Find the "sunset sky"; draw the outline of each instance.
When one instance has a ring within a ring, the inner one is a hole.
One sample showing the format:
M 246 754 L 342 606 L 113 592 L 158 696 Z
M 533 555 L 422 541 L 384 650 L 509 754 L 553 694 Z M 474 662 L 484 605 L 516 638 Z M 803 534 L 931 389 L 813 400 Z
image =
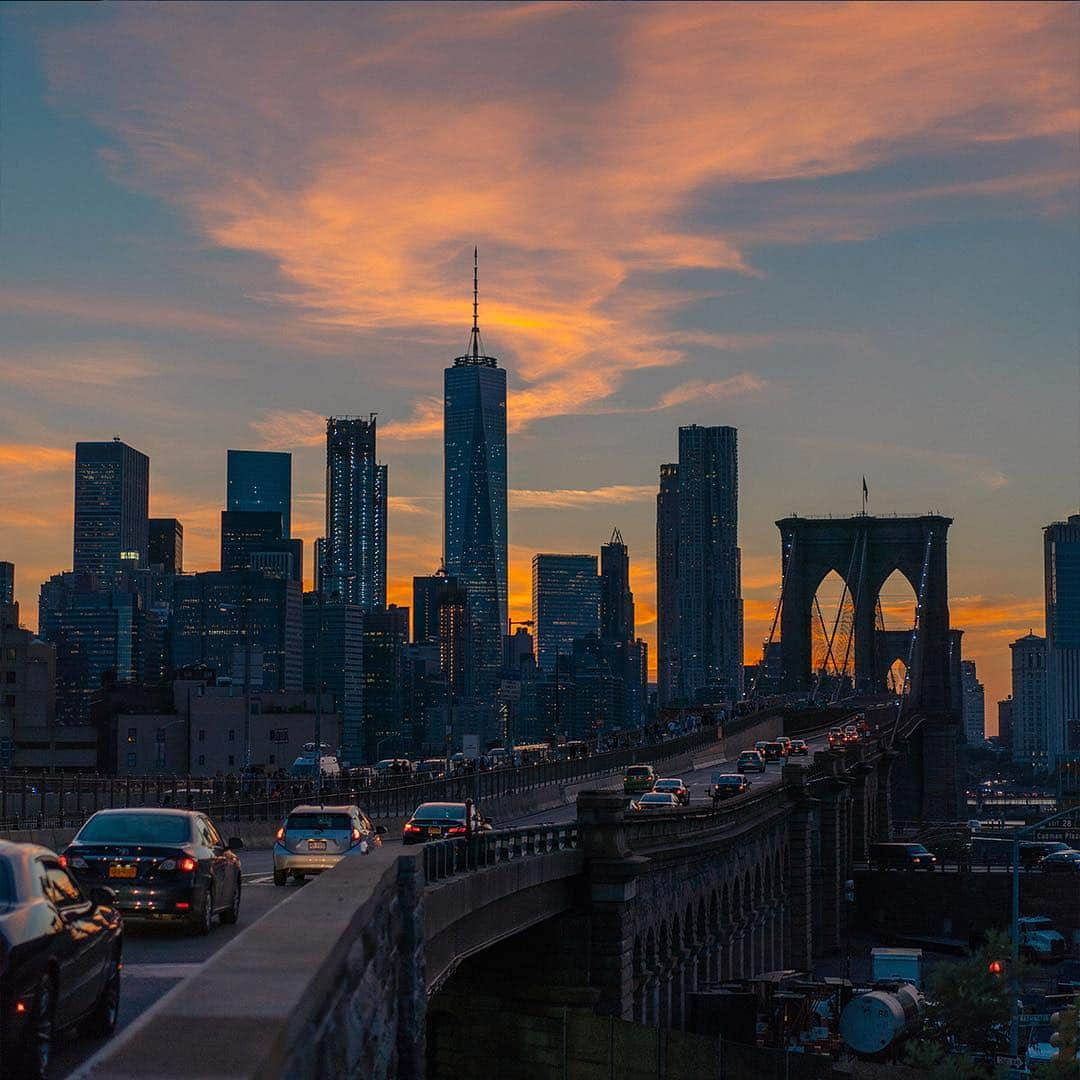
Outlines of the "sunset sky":
M 187 569 L 216 568 L 227 447 L 294 452 L 294 536 L 322 535 L 324 416 L 379 412 L 380 457 L 390 466 L 390 599 L 409 603 L 411 575 L 435 569 L 441 545 L 441 375 L 468 338 L 473 244 L 480 248 L 480 315 L 485 344 L 509 371 L 511 607 L 524 616 L 534 551 L 595 552 L 617 524 L 630 546 L 640 632 L 655 640 L 655 480 L 684 423 L 731 424 L 739 428 L 747 655 L 759 656 L 779 587 L 778 516 L 857 512 L 865 473 L 873 511 L 951 514 L 951 613 L 987 687 L 988 722 L 1008 689 L 1008 641 L 1043 624 L 1041 526 L 1078 511 L 1078 176 L 1080 7 L 1072 4 L 408 4 L 16 5 L 3 6 L 0 243 L 0 558 L 14 560 L 24 623 L 35 625 L 39 582 L 70 565 L 73 442 L 119 435 L 151 457 L 151 513 L 183 520 Z

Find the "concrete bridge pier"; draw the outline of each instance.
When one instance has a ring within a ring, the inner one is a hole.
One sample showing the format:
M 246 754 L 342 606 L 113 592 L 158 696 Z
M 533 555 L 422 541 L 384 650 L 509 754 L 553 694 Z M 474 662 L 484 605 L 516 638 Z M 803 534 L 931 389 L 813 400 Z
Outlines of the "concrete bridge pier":
M 844 889 L 850 867 L 845 826 L 848 800 L 848 782 L 843 776 L 834 774 L 823 786 L 819 811 L 821 880 L 819 938 L 815 943 L 817 953 L 827 953 L 839 950 L 844 934 Z
M 788 797 L 794 804 L 788 823 L 788 859 L 786 870 L 788 904 L 786 914 L 786 933 L 789 943 L 787 954 L 788 960 L 795 968 L 808 969 L 812 966 L 814 938 L 814 849 L 815 818 L 820 801 L 809 796 L 803 769 L 798 766 L 786 765 L 783 771 L 783 781 Z
M 882 753 L 877 765 L 875 791 L 875 820 L 872 839 L 883 841 L 891 840 L 893 832 L 892 793 L 895 764 L 900 755 L 897 750 L 887 750 Z

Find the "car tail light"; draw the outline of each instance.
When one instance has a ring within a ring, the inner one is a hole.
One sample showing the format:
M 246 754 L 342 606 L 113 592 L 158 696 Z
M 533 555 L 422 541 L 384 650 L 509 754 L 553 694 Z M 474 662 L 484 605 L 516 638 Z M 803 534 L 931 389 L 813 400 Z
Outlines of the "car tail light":
M 275 835 L 275 839 L 280 842 L 283 842 L 285 838 L 285 831 L 284 827 L 280 827 L 277 831 Z
M 62 868 L 68 868 L 69 862 L 68 858 L 65 854 L 61 854 L 58 858 L 58 862 Z
M 447 834 L 452 836 L 457 835 L 464 835 L 466 832 L 466 826 L 455 826 L 447 829 Z
M 403 832 L 420 832 L 420 827 L 410 822 L 406 822 L 403 828 Z
M 175 907 L 178 910 L 190 910 L 190 903 L 185 901 L 176 902 Z
M 362 838 L 362 834 L 360 830 L 354 827 L 351 833 L 351 844 L 354 846 L 360 842 Z
M 186 856 L 177 861 L 179 872 L 186 873 L 190 873 L 195 871 L 197 867 L 196 859 Z

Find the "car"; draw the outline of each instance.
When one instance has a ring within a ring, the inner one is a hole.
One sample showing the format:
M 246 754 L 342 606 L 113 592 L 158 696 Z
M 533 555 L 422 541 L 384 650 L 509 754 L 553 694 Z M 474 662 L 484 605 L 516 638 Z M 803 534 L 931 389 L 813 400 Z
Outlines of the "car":
M 356 805 L 327 806 L 321 805 L 300 805 L 293 808 L 276 834 L 273 850 L 273 881 L 276 886 L 284 886 L 290 876 L 301 881 L 309 874 L 318 874 L 335 866 L 344 858 L 365 854 L 380 846 L 386 830 L 385 826 L 375 826 Z
M 680 804 L 676 796 L 670 793 L 653 791 L 644 793 L 635 801 L 631 803 L 631 808 L 636 811 L 658 811 L 679 809 Z
M 653 792 L 665 792 L 674 795 L 681 805 L 687 805 L 690 800 L 690 795 L 689 790 L 681 778 L 662 778 L 655 781 Z
M 908 842 L 882 842 L 870 844 L 868 861 L 871 869 L 900 869 L 933 870 L 938 859 L 921 844 Z
M 471 799 L 458 802 L 428 802 L 418 806 L 411 817 L 404 823 L 402 841 L 407 845 L 426 842 L 430 840 L 472 836 L 492 829 L 491 824 L 485 820 Z
M 785 757 L 790 756 L 792 740 L 788 737 L 783 735 L 777 736 L 775 741 L 781 744 L 784 748 Z
M 807 742 L 802 739 L 792 739 L 790 746 L 790 756 L 808 756 L 809 752 L 809 747 Z
M 857 720 L 855 725 L 857 730 L 860 735 L 868 735 L 870 731 L 869 723 L 864 716 L 860 716 Z
M 761 753 L 764 758 L 765 755 L 765 748 L 769 740 L 758 740 L 755 744 L 754 748 L 757 752 Z
M 829 730 L 827 734 L 827 739 L 830 749 L 838 745 L 842 745 L 844 738 L 843 729 L 835 728 Z
M 853 725 L 848 725 L 843 728 L 842 735 L 842 739 L 845 744 L 857 743 L 860 737 L 858 729 Z
M 739 773 L 752 772 L 765 772 L 766 768 L 765 760 L 763 755 L 760 751 L 754 750 L 748 750 L 740 753 L 737 762 L 736 767 Z
M 0 841 L 0 1003 L 0 1072 L 5 1076 L 45 1077 L 48 1072 L 54 1032 L 78 1025 L 89 1034 L 103 1038 L 114 1033 L 119 1009 L 124 926 L 110 889 L 100 886 L 85 892 L 53 851 L 39 845 Z
M 786 757 L 785 749 L 782 743 L 775 741 L 764 742 L 764 749 L 763 753 L 765 762 L 776 761 L 783 762 Z
M 716 777 L 712 790 L 712 796 L 715 801 L 736 797 L 750 790 L 750 781 L 740 773 L 722 774 Z
M 653 766 L 649 765 L 636 764 L 628 767 L 625 771 L 623 785 L 624 794 L 636 794 L 651 791 L 656 780 L 656 775 Z
M 198 934 L 210 933 L 216 916 L 224 925 L 238 922 L 241 902 L 241 862 L 236 852 L 244 847 L 241 839 L 233 836 L 226 843 L 207 814 L 177 809 L 130 808 L 101 810 L 90 817 L 61 855 L 61 864 L 70 870 L 84 889 L 106 886 L 114 891 L 117 906 L 125 919 L 182 921 Z
M 1053 872 L 1080 873 L 1080 851 L 1072 850 L 1052 852 L 1040 859 L 1036 865 L 1041 870 L 1045 872 Z

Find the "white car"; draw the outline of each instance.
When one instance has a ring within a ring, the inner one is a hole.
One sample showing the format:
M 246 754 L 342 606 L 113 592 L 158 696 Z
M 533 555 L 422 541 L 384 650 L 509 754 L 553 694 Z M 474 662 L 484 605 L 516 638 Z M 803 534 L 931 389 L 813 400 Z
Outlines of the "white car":
M 364 855 L 382 845 L 382 836 L 386 831 L 385 826 L 375 826 L 357 806 L 300 805 L 294 808 L 276 834 L 273 852 L 273 879 L 276 886 L 284 886 L 290 875 L 299 880 L 310 874 L 317 874 L 336 866 L 343 858 Z
M 637 800 L 631 803 L 632 810 L 641 811 L 673 810 L 679 808 L 679 802 L 676 796 L 668 793 L 658 792 L 649 792 L 644 794 Z

